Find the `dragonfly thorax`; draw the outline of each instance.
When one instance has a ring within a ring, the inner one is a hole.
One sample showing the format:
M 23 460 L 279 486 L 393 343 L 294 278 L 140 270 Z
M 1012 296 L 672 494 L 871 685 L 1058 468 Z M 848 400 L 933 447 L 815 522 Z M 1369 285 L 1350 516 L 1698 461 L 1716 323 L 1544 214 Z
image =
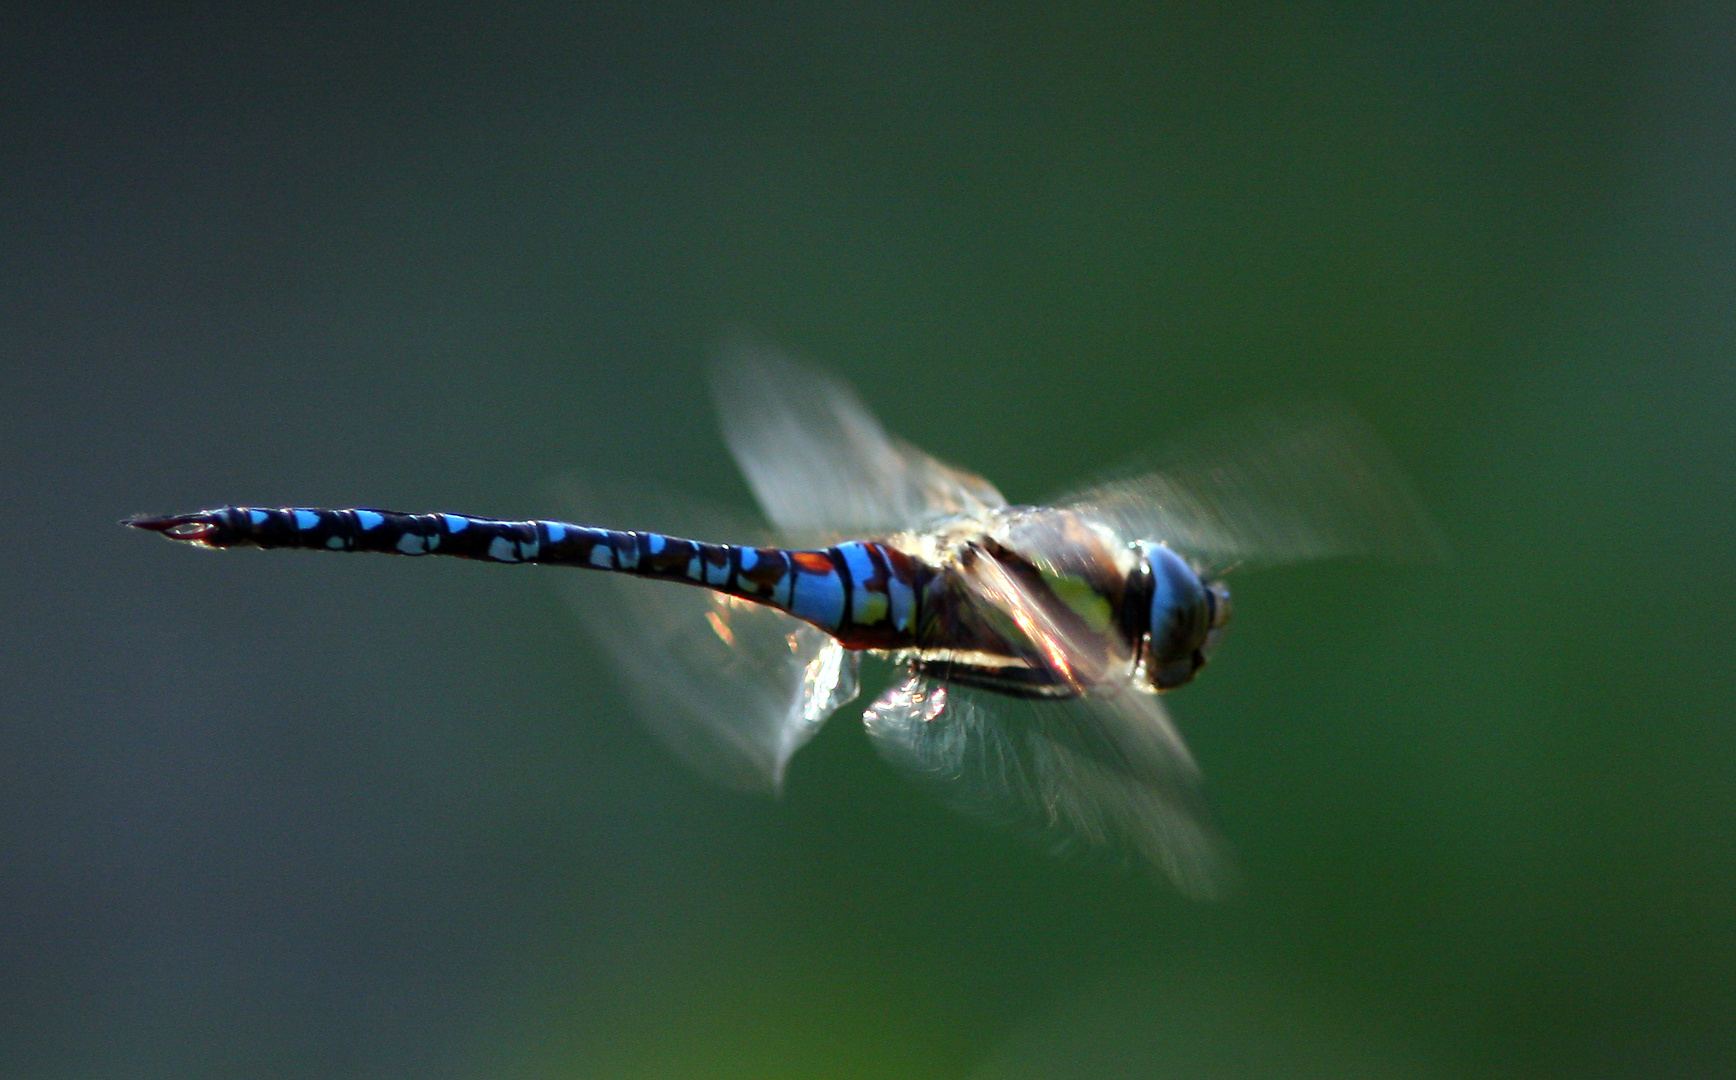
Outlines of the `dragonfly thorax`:
M 1189 682 L 1207 662 L 1232 612 L 1228 590 L 1221 582 L 1205 582 L 1185 560 L 1164 545 L 1147 546 L 1143 576 L 1150 600 L 1129 612 L 1130 622 L 1144 617 L 1146 625 L 1129 627 L 1139 636 L 1143 667 L 1150 683 L 1156 690 L 1169 690 Z

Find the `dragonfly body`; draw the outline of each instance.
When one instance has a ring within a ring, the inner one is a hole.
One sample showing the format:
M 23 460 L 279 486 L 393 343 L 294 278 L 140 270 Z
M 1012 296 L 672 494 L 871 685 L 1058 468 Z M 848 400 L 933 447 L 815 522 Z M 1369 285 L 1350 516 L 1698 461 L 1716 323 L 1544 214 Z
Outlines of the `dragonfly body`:
M 1118 849 L 1159 867 L 1188 895 L 1217 895 L 1232 876 L 1225 846 L 1211 826 L 1197 769 L 1157 694 L 1191 681 L 1215 646 L 1231 613 L 1223 576 L 1232 568 L 1359 554 L 1411 554 L 1433 543 L 1426 522 L 1377 445 L 1349 417 L 1329 412 L 1262 422 L 1257 439 L 1158 471 L 1111 481 L 1041 506 L 1010 506 L 993 485 L 887 434 L 848 388 L 761 348 L 742 348 L 717 369 L 715 385 L 726 440 L 771 525 L 791 541 L 767 546 L 740 546 L 552 521 L 504 521 L 453 514 L 232 506 L 189 514 L 133 518 L 128 524 L 193 544 L 444 556 L 608 571 L 593 580 L 621 584 L 615 598 L 587 592 L 578 610 L 637 696 L 641 715 L 688 763 L 734 788 L 776 790 L 791 756 L 857 691 L 856 658 L 868 651 L 891 657 L 904 671 L 863 713 L 866 729 L 885 757 L 972 814 L 1027 823 L 1057 845 Z M 647 588 L 632 578 L 671 581 L 698 588 Z
M 851 540 L 812 550 L 707 543 L 653 532 L 620 531 L 545 520 L 507 521 L 448 513 L 412 514 L 378 509 L 265 508 L 234 506 L 188 514 L 129 520 L 129 525 L 214 549 L 241 546 L 457 557 L 490 562 L 570 566 L 693 585 L 789 614 L 829 634 L 847 650 L 901 653 L 925 672 L 966 685 L 1017 696 L 1064 697 L 1080 693 L 1084 660 L 1099 680 L 1118 656 L 1160 674 L 1155 688 L 1168 689 L 1189 679 L 1205 661 L 1207 633 L 1228 621 L 1228 594 L 1222 585 L 1204 586 L 1186 563 L 1166 550 L 1121 544 L 1070 513 L 1031 507 L 1004 508 L 881 540 Z M 976 599 L 965 578 L 985 561 L 1052 597 L 1080 640 L 1098 639 L 1099 648 L 1073 662 L 1042 656 L 1027 629 Z

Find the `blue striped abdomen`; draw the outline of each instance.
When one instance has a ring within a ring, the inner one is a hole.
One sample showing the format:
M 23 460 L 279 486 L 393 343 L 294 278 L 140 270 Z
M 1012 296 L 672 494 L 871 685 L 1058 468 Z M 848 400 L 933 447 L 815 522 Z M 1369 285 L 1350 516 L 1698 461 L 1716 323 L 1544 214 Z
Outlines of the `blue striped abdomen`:
M 551 521 L 504 521 L 441 513 L 421 515 L 369 509 L 336 509 L 228 507 L 186 515 L 135 519 L 127 523 L 179 540 L 219 548 L 245 546 L 448 556 L 495 562 L 574 566 L 697 585 L 783 610 L 837 637 L 847 648 L 909 648 L 919 616 L 921 588 L 932 573 L 905 554 L 884 544 L 853 541 L 814 551 L 709 544 L 655 533 L 608 530 Z

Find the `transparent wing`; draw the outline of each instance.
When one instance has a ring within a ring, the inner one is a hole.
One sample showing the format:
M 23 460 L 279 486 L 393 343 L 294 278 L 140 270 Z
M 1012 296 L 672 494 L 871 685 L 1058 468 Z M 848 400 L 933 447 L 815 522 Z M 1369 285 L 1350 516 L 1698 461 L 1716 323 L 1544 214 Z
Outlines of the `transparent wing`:
M 1116 659 L 1107 636 L 1091 634 L 1078 614 L 1042 591 L 1042 586 L 1022 576 L 1020 569 L 986 554 L 960 567 L 959 577 L 977 601 L 975 608 L 1008 641 L 1022 647 L 1021 659 L 1052 674 L 1076 692 L 1083 692 L 1103 681 Z
M 1203 899 L 1221 895 L 1234 885 L 1235 873 L 1229 850 L 1214 828 L 1201 791 L 1199 773 L 1155 696 L 1132 691 L 1062 701 L 1003 697 L 951 686 L 914 674 L 882 695 L 864 714 L 866 726 L 882 755 L 959 809 L 978 818 L 1030 828 L 1055 851 L 1083 848 L 1124 852 L 1162 870 L 1185 895 Z
M 1438 560 L 1446 555 L 1443 543 L 1393 458 L 1372 431 L 1346 407 L 1328 401 L 1268 408 L 1191 440 L 1160 470 L 1127 475 L 1063 497 L 1058 503 L 1101 521 L 1129 540 L 1159 541 L 1211 568 L 1222 569 L 1235 565 L 1266 565 L 1348 556 L 1374 556 L 1404 561 Z
M 799 365 L 767 346 L 738 341 L 723 348 L 713 370 L 713 387 L 725 439 L 769 521 L 792 537 L 887 534 L 946 517 L 1004 505 L 1004 498 L 988 481 L 945 464 L 909 444 L 888 435 L 848 386 Z
M 1133 554 L 1111 534 L 1074 512 L 1031 507 L 1004 515 L 993 525 L 993 535 L 956 562 L 956 578 L 970 599 L 972 616 L 984 619 L 1009 642 L 1023 647 L 1022 659 L 1049 672 L 1076 692 L 1089 692 L 1093 687 L 1127 681 L 1132 662 L 1130 647 L 1118 630 L 1109 598 L 1132 567 Z
M 611 574 L 581 572 L 564 575 L 570 599 L 582 623 L 624 677 L 642 721 L 686 763 L 713 780 L 740 791 L 777 792 L 790 757 L 816 733 L 830 713 L 857 695 L 857 657 L 828 635 L 783 613 L 694 587 Z M 628 527 L 728 542 L 755 542 L 754 529 L 715 511 L 684 505 L 663 496 L 572 482 L 563 489 L 563 500 L 578 521 L 623 523 Z

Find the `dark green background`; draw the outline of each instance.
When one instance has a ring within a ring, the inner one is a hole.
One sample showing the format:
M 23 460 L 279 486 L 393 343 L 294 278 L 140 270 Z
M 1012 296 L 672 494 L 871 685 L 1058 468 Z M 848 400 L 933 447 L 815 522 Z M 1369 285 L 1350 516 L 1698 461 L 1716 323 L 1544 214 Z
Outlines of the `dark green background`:
M 0 597 L 0 1075 L 24 1077 L 1707 1077 L 1736 1074 L 1736 726 L 1732 656 L 1736 230 L 1736 9 L 1727 4 L 958 6 L 831 4 L 754 6 L 58 6 L 0 14 Z M 1310 567 L 1240 580 L 1237 624 L 1211 671 L 1174 701 L 1248 874 L 1240 899 L 1198 907 L 1139 877 L 1048 861 L 1015 840 L 957 820 L 888 773 L 847 713 L 797 758 L 780 804 L 715 792 L 679 768 L 627 715 L 618 683 L 560 603 L 554 572 L 405 560 L 183 551 L 114 526 L 121 515 L 227 503 L 366 505 L 511 516 L 548 513 L 560 474 L 638 478 L 745 507 L 702 388 L 708 347 L 745 326 L 850 377 L 891 427 L 1028 501 L 1255 401 L 1321 392 L 1347 398 L 1394 447 L 1457 554 L 1450 567 Z

